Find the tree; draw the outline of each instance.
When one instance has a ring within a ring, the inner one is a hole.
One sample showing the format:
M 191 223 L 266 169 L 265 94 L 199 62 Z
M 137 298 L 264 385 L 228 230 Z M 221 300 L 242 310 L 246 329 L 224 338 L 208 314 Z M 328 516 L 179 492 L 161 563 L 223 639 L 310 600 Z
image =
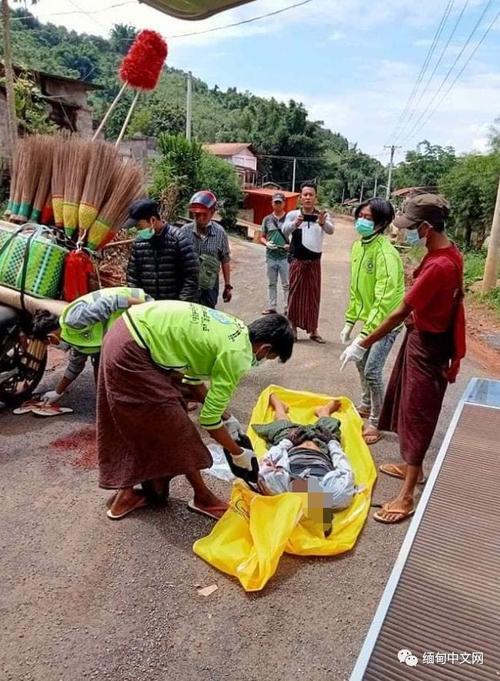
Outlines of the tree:
M 398 188 L 418 186 L 437 187 L 442 177 L 452 169 L 456 162 L 455 152 L 452 147 L 442 147 L 438 145 L 432 145 L 429 141 L 425 140 L 417 145 L 416 150 L 408 151 L 404 162 L 399 165 L 395 170 L 393 176 L 393 188 Z
M 500 117 L 497 117 L 494 122 L 494 125 L 490 126 L 489 135 L 488 134 L 489 143 L 489 147 L 492 152 L 500 153 Z
M 207 151 L 203 151 L 200 161 L 198 183 L 199 188 L 211 191 L 217 196 L 219 204 L 219 208 L 224 226 L 231 227 L 235 225 L 240 202 L 242 199 L 242 193 L 238 176 L 233 166 L 226 161 L 213 155 Z
M 452 210 L 451 217 L 451 227 L 463 240 L 466 246 L 481 245 L 491 226 L 495 204 L 498 181 L 500 174 L 500 153 L 492 153 L 488 155 L 470 154 L 458 159 L 455 165 L 442 179 L 440 183 L 440 189 L 450 202 Z
M 114 50 L 122 55 L 125 55 L 134 41 L 137 35 L 137 31 L 133 26 L 125 24 L 114 24 L 110 33 L 110 42 L 111 46 Z

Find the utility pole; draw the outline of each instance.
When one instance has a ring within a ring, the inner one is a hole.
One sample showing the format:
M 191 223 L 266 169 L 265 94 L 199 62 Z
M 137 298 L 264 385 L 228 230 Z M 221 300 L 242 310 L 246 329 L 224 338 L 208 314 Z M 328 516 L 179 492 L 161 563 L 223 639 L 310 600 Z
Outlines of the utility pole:
M 493 288 L 495 288 L 497 283 L 498 267 L 500 259 L 500 183 L 499 181 L 495 208 L 489 241 L 488 250 L 483 279 L 483 292 L 487 292 Z
M 342 194 L 341 205 L 343 205 L 345 197 L 345 183 L 342 190 Z
M 190 70 L 187 75 L 187 88 L 186 111 L 186 139 L 190 142 L 192 135 L 192 74 Z
M 361 186 L 360 194 L 359 203 L 362 203 L 363 199 L 364 187 L 364 181 L 363 179 Z
M 390 158 L 388 176 L 386 191 L 386 200 L 390 200 L 391 190 L 391 185 L 393 165 L 395 150 L 402 147 L 394 145 L 387 145 L 383 148 L 390 148 L 391 151 Z
M 378 178 L 378 174 L 376 174 L 375 177 L 373 195 L 373 197 L 375 197 L 377 196 Z
M 297 159 L 295 156 L 293 159 L 292 184 L 292 192 L 295 192 L 296 178 L 296 171 Z
M 1 0 L 3 37 L 4 39 L 4 60 L 5 83 L 7 106 L 7 119 L 8 141 L 10 160 L 9 164 L 12 172 L 17 142 L 17 119 L 15 101 L 14 74 L 12 63 L 12 55 L 10 25 L 10 13 L 8 4 L 8 0 Z

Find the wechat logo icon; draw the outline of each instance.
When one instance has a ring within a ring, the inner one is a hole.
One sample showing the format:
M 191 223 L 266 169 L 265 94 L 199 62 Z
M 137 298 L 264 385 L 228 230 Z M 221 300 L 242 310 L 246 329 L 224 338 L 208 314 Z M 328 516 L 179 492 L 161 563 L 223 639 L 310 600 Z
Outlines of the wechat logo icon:
M 398 653 L 398 659 L 400 663 L 405 663 L 407 666 L 414 667 L 418 664 L 418 659 L 410 650 L 406 649 L 401 649 Z

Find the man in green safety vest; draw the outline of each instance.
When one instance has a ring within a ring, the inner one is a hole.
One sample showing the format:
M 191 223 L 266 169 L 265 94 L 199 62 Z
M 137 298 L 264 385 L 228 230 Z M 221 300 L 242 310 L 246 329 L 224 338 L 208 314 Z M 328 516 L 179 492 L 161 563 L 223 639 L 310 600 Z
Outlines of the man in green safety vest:
M 59 317 L 44 310 L 39 310 L 34 314 L 32 336 L 63 350 L 70 350 L 69 361 L 64 374 L 56 388 L 43 394 L 40 399 L 48 405 L 58 402 L 69 386 L 82 372 L 89 356 L 92 363 L 96 380 L 101 348 L 104 336 L 120 316 L 131 306 L 152 300 L 142 289 L 122 286 L 102 289 L 85 295 L 70 303 Z

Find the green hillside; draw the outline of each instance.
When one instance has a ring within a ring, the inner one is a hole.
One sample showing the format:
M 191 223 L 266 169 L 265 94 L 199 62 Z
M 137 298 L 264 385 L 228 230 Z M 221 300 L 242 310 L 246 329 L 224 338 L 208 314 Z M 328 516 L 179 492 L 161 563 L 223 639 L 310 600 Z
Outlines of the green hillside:
M 257 154 L 265 155 L 310 157 L 314 160 L 300 160 L 297 166 L 297 182 L 318 177 L 329 200 L 338 201 L 343 196 L 358 196 L 363 180 L 365 191 L 369 191 L 377 174 L 381 176 L 383 169 L 378 161 L 362 153 L 341 134 L 326 129 L 321 122 L 311 121 L 302 103 L 291 101 L 287 104 L 240 92 L 235 87 L 222 92 L 217 86 L 211 89 L 203 81 L 194 78 L 193 135 L 202 142 L 244 141 L 253 144 Z M 42 24 L 23 8 L 12 12 L 12 36 L 14 59 L 18 64 L 100 84 L 104 89 L 90 97 L 97 123 L 120 86 L 117 75 L 119 63 L 135 35 L 134 28 L 115 24 L 108 39 L 86 34 L 81 34 L 53 24 Z M 141 97 L 127 134 L 143 134 L 156 136 L 161 132 L 183 132 L 185 125 L 186 73 L 166 67 L 156 92 Z M 291 181 L 291 162 L 277 159 L 263 159 L 260 165 L 261 173 L 287 187 Z M 111 138 L 117 135 L 131 100 L 130 93 L 117 108 L 106 128 L 106 135 Z

